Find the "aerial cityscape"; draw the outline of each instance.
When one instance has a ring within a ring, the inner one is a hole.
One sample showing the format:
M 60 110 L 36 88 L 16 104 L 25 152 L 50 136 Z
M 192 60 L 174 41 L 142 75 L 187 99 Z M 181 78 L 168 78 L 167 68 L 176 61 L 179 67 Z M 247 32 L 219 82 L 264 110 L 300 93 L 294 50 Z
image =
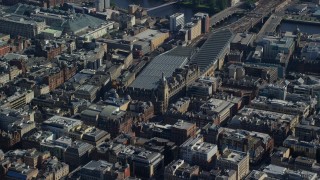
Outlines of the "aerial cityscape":
M 0 0 L 0 180 L 277 180 L 320 180 L 320 0 Z

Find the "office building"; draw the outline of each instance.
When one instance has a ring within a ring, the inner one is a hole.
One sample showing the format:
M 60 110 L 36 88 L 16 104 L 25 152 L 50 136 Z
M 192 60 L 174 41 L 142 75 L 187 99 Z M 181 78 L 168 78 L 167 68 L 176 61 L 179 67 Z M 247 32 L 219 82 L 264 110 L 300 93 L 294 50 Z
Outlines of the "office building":
M 191 41 L 195 39 L 196 38 L 201 35 L 201 21 L 196 19 L 191 22 L 185 24 L 184 29 L 184 30 L 188 32 L 188 40 Z
M 237 172 L 235 170 L 229 169 L 222 169 L 216 168 L 209 171 L 202 171 L 199 175 L 198 180 L 231 180 L 237 180 Z
M 284 100 L 274 99 L 270 99 L 266 97 L 262 96 L 259 96 L 254 99 L 251 102 L 250 106 L 257 109 L 282 113 L 294 115 L 298 115 L 302 117 L 306 117 L 308 116 L 310 112 L 310 108 L 311 104 L 309 103 L 304 102 L 300 100 L 295 102 Z
M 275 83 L 273 84 L 269 84 L 260 88 L 259 95 L 267 97 L 271 99 L 275 99 L 286 100 L 287 90 L 287 85 L 283 83 Z
M 185 19 L 183 18 L 185 18 L 183 13 L 177 13 L 170 16 L 170 31 L 178 31 L 183 28 L 185 23 Z
M 7 179 L 27 179 L 27 180 L 31 179 L 36 178 L 39 172 L 40 171 L 36 168 L 34 168 L 30 167 L 23 163 L 14 162 L 8 169 L 8 170 L 5 177 Z
M 200 106 L 200 111 L 204 113 L 203 114 L 209 115 L 209 116 L 213 115 L 217 116 L 218 121 L 217 124 L 224 123 L 224 121 L 230 117 L 231 117 L 235 104 L 229 101 L 222 100 L 213 98 L 210 98 L 210 99 Z M 202 125 L 201 127 L 203 127 Z
M 85 164 L 89 162 L 90 160 L 90 156 L 91 152 L 94 148 L 94 146 L 90 144 L 83 142 L 79 141 L 75 141 L 70 145 L 72 146 L 67 147 L 66 151 L 65 152 L 64 160 L 72 169 Z
M 165 167 L 164 174 L 164 179 L 169 180 L 192 179 L 197 177 L 199 173 L 200 169 L 199 166 L 195 165 L 196 166 L 192 166 L 183 160 L 179 159 L 174 161 L 173 161 L 168 165 Z
M 54 116 L 46 120 L 42 123 L 42 127 L 45 131 L 46 130 L 53 132 L 57 137 L 60 137 L 64 135 L 68 135 L 68 134 L 71 130 L 72 129 L 76 127 L 80 127 L 82 125 L 82 121 L 70 118 L 63 117 L 59 116 Z
M 110 163 L 106 161 L 102 160 L 95 161 L 93 160 L 82 167 L 81 168 L 78 174 L 80 177 L 80 179 L 100 180 L 109 179 L 124 179 L 130 176 L 130 169 L 128 164 L 122 165 L 118 163 Z
M 110 2 L 109 2 L 106 0 L 95 0 L 95 5 L 96 11 L 102 12 L 105 8 L 105 1 L 108 3 L 107 6 L 109 5 L 110 7 Z
M 230 122 L 229 127 L 235 129 L 242 129 L 250 131 L 255 131 L 271 135 L 274 140 L 276 145 L 281 145 L 283 141 L 290 133 L 290 132 L 294 132 L 294 128 L 299 122 L 299 115 L 293 115 L 282 113 L 278 113 L 270 111 L 251 108 L 246 107 L 241 110 L 234 116 Z
M 95 100 L 96 99 L 99 88 L 98 86 L 90 85 L 83 85 L 77 90 L 76 90 L 74 94 L 76 98 L 83 99 L 87 100 L 91 102 Z
M 154 177 L 155 174 L 162 172 L 162 171 L 164 167 L 164 156 L 159 153 L 148 151 L 143 151 L 138 154 L 133 156 L 132 162 L 133 172 L 132 176 L 136 176 L 136 177 L 148 179 Z
M 313 173 L 309 171 L 301 170 L 294 171 L 285 167 L 278 166 L 270 164 L 271 165 L 266 166 L 262 171 L 263 172 L 266 174 L 267 174 L 268 178 L 285 179 L 297 179 L 310 180 L 314 180 L 318 177 L 316 173 Z
M 300 139 L 291 135 L 290 134 L 283 142 L 283 146 L 291 149 L 293 153 L 301 154 L 302 155 L 306 157 L 319 160 L 319 157 L 320 147 L 317 141 L 311 141 L 309 142 L 300 140 Z
M 164 43 L 164 41 L 168 39 L 169 37 L 169 32 L 160 30 L 150 29 L 148 29 L 135 35 L 134 38 L 141 41 L 148 42 L 150 45 L 150 50 L 153 51 L 158 48 L 158 47 Z
M 265 157 L 272 153 L 274 145 L 274 142 L 270 135 L 263 133 L 256 132 L 252 131 L 247 131 L 238 129 L 222 128 L 221 126 L 221 131 L 218 136 L 207 136 L 207 138 L 219 138 L 219 144 L 218 142 L 219 149 L 223 149 L 227 148 L 235 150 L 249 153 L 250 161 L 250 163 L 257 163 Z
M 24 149 L 28 149 L 33 148 L 40 149 L 40 144 L 47 141 L 52 141 L 54 137 L 54 134 L 50 131 L 45 131 L 39 130 L 41 131 L 36 131 L 32 133 L 30 133 L 22 138 L 22 146 Z
M 195 14 L 194 17 L 196 19 L 200 19 L 201 21 L 201 33 L 208 33 L 210 30 L 210 18 L 208 13 L 205 13 L 199 12 Z
M 110 134 L 112 138 L 116 137 L 120 133 L 122 132 L 127 133 L 131 132 L 131 129 L 133 118 L 128 116 L 126 111 L 121 111 L 119 107 L 114 106 L 110 105 L 108 105 L 104 107 L 103 108 L 99 115 L 98 126 L 101 129 L 105 130 Z
M 184 160 L 188 163 L 192 165 L 197 165 L 205 169 L 209 169 L 212 168 L 213 162 L 214 161 L 216 157 L 218 152 L 218 148 L 217 145 L 205 142 L 203 136 L 197 136 L 197 137 L 189 139 L 180 146 L 180 158 Z
M 222 169 L 231 169 L 236 171 L 237 173 L 237 179 L 242 179 L 248 175 L 250 171 L 249 170 L 249 156 L 247 153 L 239 151 L 232 150 L 230 149 L 226 149 L 226 151 L 225 149 L 220 157 L 219 156 L 217 162 L 217 166 Z
M 54 140 L 45 141 L 40 143 L 40 151 L 44 152 L 45 151 L 51 152 L 50 153 L 51 155 L 56 157 L 61 160 L 64 160 L 65 158 L 65 152 L 67 148 L 67 147 L 71 146 L 73 141 L 70 137 L 64 136 L 63 136 L 59 138 Z
M 42 166 L 44 170 L 44 172 L 39 172 L 42 173 L 42 176 L 46 176 L 45 177 L 52 174 L 52 179 L 62 179 L 66 177 L 69 173 L 69 165 L 65 163 L 60 161 L 55 157 L 52 157 L 47 159 L 43 162 Z
M 47 24 L 43 21 L 37 21 L 23 17 L 20 17 L 13 14 L 8 14 L 8 15 L 0 17 L 0 32 L 2 33 L 9 34 L 14 37 L 19 36 L 21 36 L 29 38 L 33 38 L 44 30 Z
M 191 137 L 194 137 L 196 134 L 197 129 L 196 124 L 187 122 L 182 121 L 184 120 L 179 120 L 178 122 L 174 124 L 171 128 L 171 133 L 170 137 L 171 141 L 175 142 L 177 145 L 181 145 L 183 143 L 188 139 Z

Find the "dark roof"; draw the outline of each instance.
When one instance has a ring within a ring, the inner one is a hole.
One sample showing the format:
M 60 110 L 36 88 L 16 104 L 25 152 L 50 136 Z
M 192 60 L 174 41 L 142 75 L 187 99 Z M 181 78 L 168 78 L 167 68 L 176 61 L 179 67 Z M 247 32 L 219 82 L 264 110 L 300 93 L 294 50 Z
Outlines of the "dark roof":
M 233 33 L 230 30 L 227 29 L 212 33 L 210 36 L 203 45 L 200 49 L 198 53 L 191 59 L 191 63 L 197 64 L 199 66 L 200 70 L 201 73 L 205 72 L 208 68 L 215 64 L 221 55 L 222 52 L 227 48 L 231 41 L 233 37 Z
M 163 73 L 165 77 L 170 77 L 175 70 L 184 66 L 188 62 L 194 51 L 194 49 L 186 47 L 178 47 L 168 52 L 162 54 L 154 58 L 150 63 L 141 73 L 136 79 L 130 86 L 131 87 L 143 89 L 156 89 L 158 86 L 159 81 L 161 78 Z

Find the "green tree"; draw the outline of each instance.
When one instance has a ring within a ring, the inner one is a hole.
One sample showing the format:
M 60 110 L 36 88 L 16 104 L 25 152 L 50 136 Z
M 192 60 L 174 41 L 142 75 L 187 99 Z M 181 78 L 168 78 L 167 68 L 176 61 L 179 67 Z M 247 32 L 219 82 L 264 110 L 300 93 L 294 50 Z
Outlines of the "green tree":
M 227 0 L 218 0 L 217 3 L 217 5 L 220 10 L 224 10 L 228 5 L 228 4 Z
M 192 0 L 193 7 L 194 6 L 198 6 L 200 4 L 200 0 Z
M 216 6 L 217 4 L 216 0 L 210 0 L 209 6 L 210 8 L 211 13 L 214 13 L 215 11 Z

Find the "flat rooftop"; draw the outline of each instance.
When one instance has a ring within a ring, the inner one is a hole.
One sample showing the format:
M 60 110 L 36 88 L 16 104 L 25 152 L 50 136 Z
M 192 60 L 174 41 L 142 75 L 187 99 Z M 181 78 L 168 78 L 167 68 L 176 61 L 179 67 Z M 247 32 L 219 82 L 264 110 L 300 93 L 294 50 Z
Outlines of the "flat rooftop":
M 143 40 L 151 40 L 158 37 L 164 35 L 162 34 L 167 34 L 158 30 L 150 29 L 148 29 L 134 36 L 135 37 L 138 39 Z
M 43 125 L 51 126 L 54 127 L 64 129 L 64 128 L 71 129 L 71 128 L 82 124 L 82 121 L 70 118 L 59 116 L 54 116 L 52 117 L 47 120 L 43 122 Z

